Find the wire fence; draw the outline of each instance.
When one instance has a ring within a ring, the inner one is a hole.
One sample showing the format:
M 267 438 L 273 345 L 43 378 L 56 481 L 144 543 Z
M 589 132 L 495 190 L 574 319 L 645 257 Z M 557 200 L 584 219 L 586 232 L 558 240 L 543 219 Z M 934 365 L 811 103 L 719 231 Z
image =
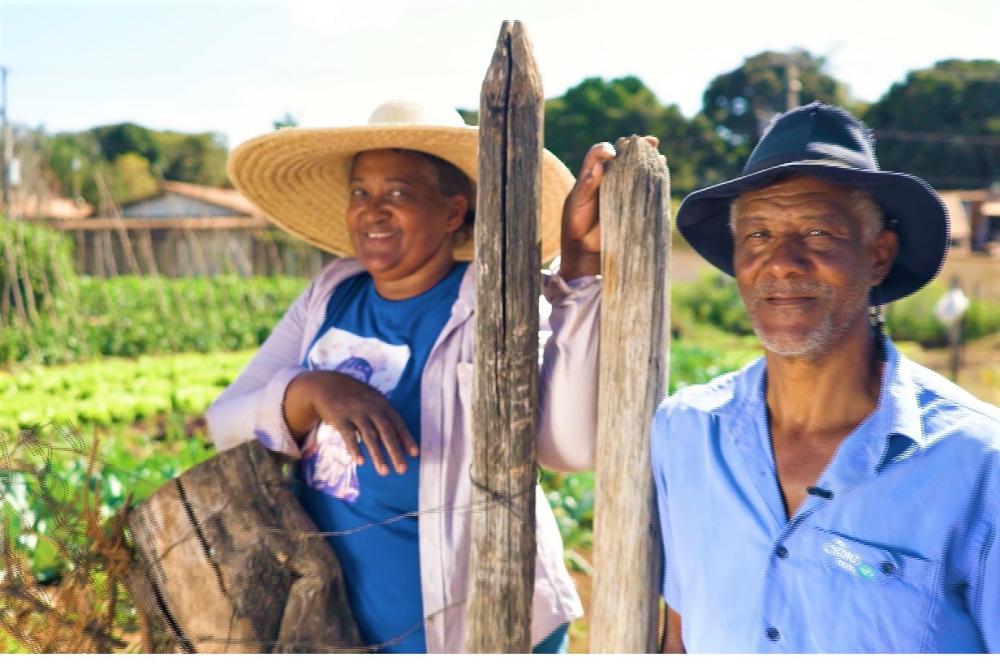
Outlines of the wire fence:
M 220 649 L 265 652 L 378 652 L 393 648 L 445 613 L 465 606 L 464 598 L 424 613 L 424 617 L 393 638 L 360 649 L 307 641 L 249 640 L 231 636 L 236 614 L 219 624 L 217 633 L 186 636 L 175 627 L 171 630 L 169 613 L 149 613 L 150 603 L 137 603 L 133 595 L 144 593 L 127 584 L 136 565 L 153 566 L 138 549 L 126 521 L 138 498 L 149 497 L 159 485 L 137 472 L 100 460 L 98 437 L 87 442 L 78 428 L 68 423 L 21 431 L 14 439 L 0 430 L 0 615 L 0 649 L 5 635 L 17 641 L 13 647 L 36 653 L 92 653 L 125 652 L 164 653 L 195 651 L 192 645 L 219 644 Z M 470 515 L 487 510 L 494 502 L 510 506 L 514 498 L 489 489 L 484 499 L 461 505 L 443 506 L 402 513 L 385 520 L 342 531 L 298 530 L 291 534 L 265 526 L 262 532 L 299 539 L 347 538 L 363 530 L 384 528 L 403 520 L 416 520 L 424 515 L 446 513 Z M 112 472 L 120 479 L 127 479 L 127 500 L 113 512 L 102 500 L 104 472 Z M 60 563 L 58 574 L 45 578 L 33 570 L 29 555 L 41 547 L 53 550 Z M 188 540 L 204 538 L 194 521 L 160 553 L 160 560 Z M 79 464 L 82 474 L 74 481 L 65 477 L 66 462 Z M 263 588 L 244 592 L 262 599 L 275 591 Z M 210 516 L 226 511 L 226 504 L 210 507 Z M 287 473 L 281 484 L 295 483 L 293 475 Z

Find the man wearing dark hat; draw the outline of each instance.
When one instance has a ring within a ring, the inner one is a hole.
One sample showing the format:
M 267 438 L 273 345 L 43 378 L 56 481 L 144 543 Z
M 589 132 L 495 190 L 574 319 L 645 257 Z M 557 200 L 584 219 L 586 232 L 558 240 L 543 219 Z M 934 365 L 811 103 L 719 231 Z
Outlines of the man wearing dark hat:
M 768 128 L 739 178 L 691 194 L 682 204 L 676 223 L 690 244 L 712 264 L 735 277 L 755 330 L 765 349 L 764 358 L 710 383 L 681 390 L 659 406 L 652 428 L 652 455 L 665 555 L 663 593 L 669 609 L 667 648 L 672 651 L 717 652 L 1000 652 L 1000 411 L 902 356 L 881 330 L 879 306 L 915 292 L 935 277 L 943 263 L 949 239 L 947 213 L 934 190 L 915 176 L 878 170 L 870 131 L 841 108 L 814 103 L 783 114 Z

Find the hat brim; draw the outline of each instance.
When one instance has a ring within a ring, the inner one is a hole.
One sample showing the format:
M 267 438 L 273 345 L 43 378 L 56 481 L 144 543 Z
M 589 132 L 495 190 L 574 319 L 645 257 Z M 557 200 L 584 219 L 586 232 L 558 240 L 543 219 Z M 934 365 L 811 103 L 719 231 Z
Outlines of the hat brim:
M 338 256 L 353 256 L 354 250 L 346 224 L 349 170 L 352 158 L 361 151 L 394 148 L 426 152 L 452 163 L 478 184 L 478 128 L 399 124 L 338 128 L 288 128 L 249 140 L 232 151 L 227 166 L 230 181 L 273 222 L 296 237 Z M 567 167 L 546 149 L 542 159 L 541 243 L 542 261 L 548 261 L 559 253 L 562 205 L 575 180 Z M 472 260 L 474 242 L 472 238 L 454 248 L 456 260 Z
M 917 291 L 937 276 L 944 262 L 950 242 L 949 221 L 947 210 L 937 193 L 923 179 L 903 173 L 865 170 L 806 162 L 791 162 L 756 172 L 691 193 L 683 201 L 677 215 L 677 227 L 688 243 L 706 260 L 729 275 L 734 275 L 733 260 L 734 246 L 732 233 L 729 228 L 730 204 L 738 195 L 766 187 L 782 176 L 792 174 L 812 176 L 836 185 L 862 189 L 869 192 L 889 220 L 895 220 L 895 230 L 898 235 L 897 253 L 893 266 L 885 279 L 872 293 L 872 304 L 877 305 L 897 300 Z

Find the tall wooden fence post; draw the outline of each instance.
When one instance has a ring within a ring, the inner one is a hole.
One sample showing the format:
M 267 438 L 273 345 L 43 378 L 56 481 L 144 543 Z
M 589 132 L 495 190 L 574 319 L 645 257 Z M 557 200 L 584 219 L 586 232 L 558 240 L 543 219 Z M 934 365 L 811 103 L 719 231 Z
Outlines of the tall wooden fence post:
M 474 489 L 471 533 L 470 594 L 465 647 L 469 652 L 529 652 L 535 553 L 536 414 L 538 399 L 538 309 L 540 262 L 540 220 L 543 99 L 540 78 L 523 24 L 504 22 L 482 87 L 479 120 L 479 176 L 475 243 L 477 278 L 477 313 L 473 400 L 473 425 L 475 444 L 472 471 Z
M 594 537 L 594 573 L 590 635 L 590 652 L 639 653 L 655 651 L 661 552 L 649 458 L 649 433 L 652 414 L 667 392 L 669 365 L 669 266 L 670 244 L 669 219 L 669 174 L 664 160 L 653 147 L 637 136 L 617 141 L 617 158 L 610 165 L 600 191 L 600 215 L 602 231 L 602 289 Z

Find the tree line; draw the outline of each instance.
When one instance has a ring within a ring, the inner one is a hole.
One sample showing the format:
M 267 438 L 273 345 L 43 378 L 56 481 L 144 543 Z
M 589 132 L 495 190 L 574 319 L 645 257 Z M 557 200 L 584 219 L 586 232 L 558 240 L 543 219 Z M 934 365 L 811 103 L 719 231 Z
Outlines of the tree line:
M 988 187 L 1000 181 L 1000 60 L 944 60 L 924 69 L 911 71 L 871 105 L 851 99 L 847 86 L 828 74 L 826 60 L 802 50 L 785 53 L 767 51 L 750 56 L 738 67 L 715 77 L 705 89 L 700 110 L 688 119 L 675 104 L 665 104 L 634 75 L 614 79 L 588 78 L 559 96 L 545 101 L 545 144 L 575 172 L 592 142 L 637 133 L 658 136 L 671 165 L 672 191 L 679 196 L 708 184 L 736 176 L 769 120 L 792 103 L 819 100 L 846 107 L 874 127 L 882 169 L 913 172 L 941 189 Z M 19 132 L 18 149 L 38 156 L 27 168 L 53 192 L 83 199 L 98 208 L 127 203 L 156 193 L 160 178 L 216 186 L 228 185 L 225 169 L 227 149 L 223 136 L 211 133 L 188 134 L 149 129 L 133 123 L 120 123 L 77 132 L 48 135 L 42 129 Z M 289 114 L 274 122 L 274 129 L 297 124 Z M 462 111 L 467 121 L 475 123 L 476 111 Z

